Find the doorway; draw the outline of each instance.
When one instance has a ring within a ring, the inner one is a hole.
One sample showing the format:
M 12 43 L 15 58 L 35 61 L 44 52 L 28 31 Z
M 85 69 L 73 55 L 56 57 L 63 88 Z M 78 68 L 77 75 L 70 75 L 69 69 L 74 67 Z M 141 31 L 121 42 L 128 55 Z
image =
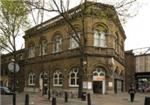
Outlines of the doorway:
M 103 86 L 102 81 L 93 81 L 93 93 L 97 93 L 102 94 L 103 92 Z

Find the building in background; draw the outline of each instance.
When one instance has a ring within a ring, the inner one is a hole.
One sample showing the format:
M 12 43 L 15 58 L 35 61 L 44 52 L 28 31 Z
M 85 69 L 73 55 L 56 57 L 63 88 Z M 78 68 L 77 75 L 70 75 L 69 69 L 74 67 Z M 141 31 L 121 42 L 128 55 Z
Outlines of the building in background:
M 13 53 L 7 53 L 9 54 L 5 54 L 1 55 L 1 64 L 0 75 L 1 73 L 0 84 L 1 82 L 0 86 L 5 86 L 10 88 L 13 89 L 13 73 L 9 71 L 8 66 L 9 63 L 12 62 L 13 57 Z M 24 87 L 24 49 L 20 50 L 19 50 L 15 52 L 16 54 L 16 60 L 18 61 L 16 61 L 19 65 L 20 69 L 19 72 L 16 73 L 16 84 L 17 88 L 16 90 L 20 92 L 21 91 L 23 91 Z
M 126 61 L 128 66 L 127 67 L 128 69 L 126 71 L 126 79 L 129 80 L 125 83 L 128 85 L 130 84 L 128 83 L 134 83 L 136 86 L 137 90 L 145 92 L 150 91 L 150 49 L 149 47 L 147 48 L 141 48 L 133 50 L 132 51 L 126 51 L 126 58 L 127 56 Z M 128 52 L 129 52 L 131 53 L 129 54 Z

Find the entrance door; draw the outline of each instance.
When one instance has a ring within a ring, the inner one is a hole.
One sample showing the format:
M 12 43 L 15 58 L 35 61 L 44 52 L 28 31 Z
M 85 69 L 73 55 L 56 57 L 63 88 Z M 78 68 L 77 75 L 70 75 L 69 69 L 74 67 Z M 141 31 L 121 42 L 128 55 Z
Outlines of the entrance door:
M 93 81 L 93 91 L 94 93 L 98 93 L 102 94 L 103 87 L 102 82 L 103 81 Z

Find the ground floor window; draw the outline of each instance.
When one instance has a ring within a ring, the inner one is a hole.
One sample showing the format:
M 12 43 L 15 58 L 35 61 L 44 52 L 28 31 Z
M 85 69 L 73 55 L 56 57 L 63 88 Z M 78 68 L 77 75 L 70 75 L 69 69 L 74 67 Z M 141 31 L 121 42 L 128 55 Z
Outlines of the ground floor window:
M 35 73 L 30 73 L 28 79 L 28 85 L 33 86 L 35 85 Z
M 62 86 L 63 78 L 63 76 L 61 72 L 57 71 L 55 73 L 54 71 L 53 78 L 53 85 L 56 86 Z
M 78 70 L 79 72 L 78 68 L 74 68 L 70 71 L 69 76 L 69 86 L 74 87 L 78 87 L 79 77 L 79 75 Z

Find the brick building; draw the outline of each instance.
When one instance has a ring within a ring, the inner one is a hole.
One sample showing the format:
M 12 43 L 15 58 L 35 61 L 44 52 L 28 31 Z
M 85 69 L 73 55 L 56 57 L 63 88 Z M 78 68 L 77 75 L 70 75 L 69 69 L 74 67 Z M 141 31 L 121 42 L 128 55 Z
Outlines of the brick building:
M 77 93 L 78 89 L 79 77 L 80 56 L 79 45 L 76 41 L 72 36 L 76 37 L 76 35 L 73 31 L 61 16 L 57 16 L 49 20 L 26 31 L 24 37 L 25 41 L 24 58 L 24 64 L 23 68 L 24 72 L 24 91 L 39 92 L 43 89 L 46 93 L 49 88 L 53 92 L 61 92 L 65 90 L 69 92 Z M 85 49 L 84 54 L 85 58 L 83 62 L 84 66 L 83 85 L 84 91 L 88 91 L 94 93 L 99 93 L 101 94 L 123 92 L 125 84 L 125 65 L 124 46 L 124 42 L 126 38 L 124 31 L 120 23 L 119 19 L 113 6 L 99 3 L 87 2 L 92 5 L 88 7 L 85 13 L 85 34 L 86 38 Z M 69 11 L 70 20 L 72 25 L 77 29 L 78 35 L 82 38 L 81 12 L 81 7 L 77 6 Z
M 80 57 L 79 46 L 77 42 L 71 36 L 71 34 L 74 34 L 71 29 L 61 16 L 56 16 L 56 17 L 45 22 L 26 31 L 24 36 L 25 42 L 25 47 L 26 51 L 25 64 L 25 86 L 24 91 L 35 91 L 37 92 L 41 90 L 46 90 L 49 88 L 54 91 L 56 90 L 59 91 L 68 90 L 76 93 L 78 88 L 79 72 Z M 119 92 L 123 91 L 124 85 L 125 62 L 124 61 L 125 57 L 124 56 L 124 42 L 126 37 L 115 10 L 113 6 L 97 3 L 93 3 L 92 8 L 88 7 L 89 11 L 85 15 L 85 31 L 86 35 L 85 56 L 84 67 L 83 84 L 83 88 L 90 91 L 95 93 L 99 93 L 103 94 L 111 92 Z M 78 34 L 82 35 L 81 28 L 80 5 L 68 11 L 72 15 L 70 20 L 75 28 L 78 29 Z
M 5 86 L 10 88 L 13 89 L 13 73 L 9 71 L 8 66 L 9 63 L 12 62 L 13 57 L 13 53 L 7 53 L 9 54 L 5 54 L 1 55 L 1 67 L 0 72 L 1 76 L 0 80 L 1 84 L 0 84 L 1 86 Z M 24 49 L 20 50 L 19 50 L 15 52 L 16 54 L 16 61 L 19 65 L 20 70 L 16 73 L 16 83 L 17 91 L 23 91 L 24 85 Z

